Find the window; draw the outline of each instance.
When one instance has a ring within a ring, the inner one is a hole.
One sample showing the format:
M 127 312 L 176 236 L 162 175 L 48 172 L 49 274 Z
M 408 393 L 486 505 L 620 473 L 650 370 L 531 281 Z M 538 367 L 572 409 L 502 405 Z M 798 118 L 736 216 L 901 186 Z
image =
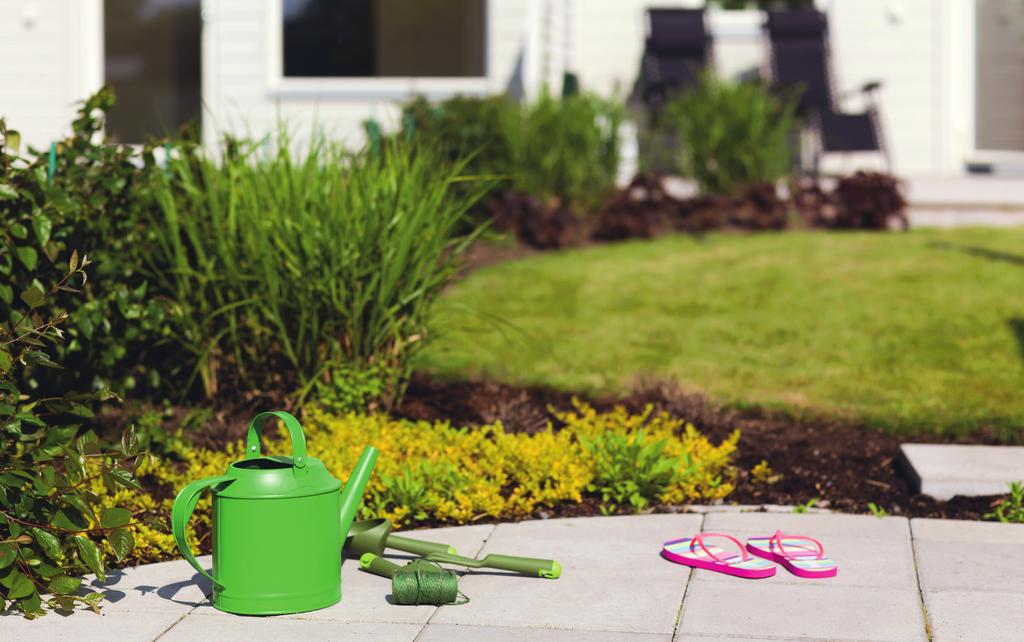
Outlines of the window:
M 283 74 L 290 78 L 331 77 L 480 77 L 485 75 L 485 0 L 302 0 L 283 0 Z
M 184 124 L 199 120 L 201 103 L 200 60 L 201 21 L 200 14 L 200 0 L 104 0 L 105 79 L 115 90 L 117 102 L 107 118 L 107 133 L 115 140 L 127 143 L 141 143 L 150 138 L 172 133 Z

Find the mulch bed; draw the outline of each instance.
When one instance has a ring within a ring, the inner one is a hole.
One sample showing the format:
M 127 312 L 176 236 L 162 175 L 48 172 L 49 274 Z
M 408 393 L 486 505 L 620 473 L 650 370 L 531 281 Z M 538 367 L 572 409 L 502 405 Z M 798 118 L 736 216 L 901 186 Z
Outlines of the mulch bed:
M 862 424 L 826 417 L 795 417 L 777 412 L 753 409 L 736 410 L 715 404 L 702 395 L 684 392 L 668 383 L 643 386 L 626 397 L 587 399 L 597 409 L 607 409 L 620 404 L 635 412 L 650 404 L 658 412 L 663 411 L 691 422 L 717 444 L 735 429 L 742 430 L 736 462 L 741 471 L 736 489 L 727 500 L 732 503 L 800 505 L 817 499 L 815 506 L 853 513 L 868 513 L 871 502 L 891 515 L 981 520 L 999 497 L 957 498 L 944 502 L 913 493 L 901 473 L 900 443 L 949 441 L 931 434 L 897 437 Z M 564 410 L 572 409 L 572 394 L 543 388 L 522 388 L 491 382 L 444 382 L 418 375 L 411 384 L 396 416 L 414 420 L 449 420 L 458 425 L 476 425 L 501 421 L 508 431 L 530 433 L 545 429 L 551 418 L 549 408 Z M 764 459 L 780 478 L 774 484 L 758 483 L 751 479 L 748 472 Z M 964 443 L 998 443 L 994 435 L 978 432 L 958 439 Z M 570 514 L 591 514 L 597 507 L 580 506 L 571 509 Z

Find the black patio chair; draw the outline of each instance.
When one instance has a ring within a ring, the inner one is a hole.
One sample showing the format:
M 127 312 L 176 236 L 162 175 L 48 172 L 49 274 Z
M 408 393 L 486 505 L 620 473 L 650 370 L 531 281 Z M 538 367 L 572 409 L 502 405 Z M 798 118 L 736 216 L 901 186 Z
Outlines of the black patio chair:
M 863 113 L 844 113 L 839 111 L 832 80 L 827 16 L 815 9 L 797 10 L 768 10 L 765 25 L 771 48 L 771 70 L 773 85 L 782 88 L 798 88 L 801 92 L 797 110 L 818 135 L 818 145 L 812 160 L 813 171 L 817 175 L 822 153 L 880 152 L 887 167 L 891 170 L 891 162 L 882 133 L 875 94 L 882 87 L 879 82 L 868 82 L 857 90 L 864 95 L 867 108 Z M 842 98 L 853 92 L 847 92 L 837 95 Z
M 635 93 L 651 111 L 652 116 L 656 116 L 660 109 L 673 94 L 680 93 L 695 84 L 700 73 L 711 62 L 711 39 L 706 30 L 703 9 L 654 8 L 647 11 L 648 29 Z

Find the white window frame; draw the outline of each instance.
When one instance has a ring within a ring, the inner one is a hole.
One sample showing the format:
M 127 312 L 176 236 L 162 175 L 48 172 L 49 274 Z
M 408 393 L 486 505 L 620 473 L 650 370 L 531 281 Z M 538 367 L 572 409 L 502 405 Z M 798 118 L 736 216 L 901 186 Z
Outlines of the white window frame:
M 484 0 L 484 75 L 472 77 L 346 77 L 290 78 L 283 75 L 283 0 L 266 0 L 268 13 L 267 80 L 269 91 L 274 96 L 294 98 L 299 97 L 329 97 L 354 100 L 373 99 L 403 100 L 422 95 L 431 100 L 444 99 L 458 94 L 471 95 L 483 95 L 488 93 L 492 83 L 491 51 L 493 44 L 493 0 Z

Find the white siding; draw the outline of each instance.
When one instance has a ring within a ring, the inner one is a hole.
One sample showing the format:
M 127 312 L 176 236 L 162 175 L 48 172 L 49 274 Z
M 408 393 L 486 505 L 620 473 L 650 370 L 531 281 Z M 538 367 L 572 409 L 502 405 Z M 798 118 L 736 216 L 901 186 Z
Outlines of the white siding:
M 47 148 L 52 141 L 68 134 L 77 103 L 100 87 L 98 39 L 99 19 L 98 4 L 92 0 L 0 0 L 0 116 L 6 119 L 8 126 L 21 132 L 25 143 L 38 148 Z
M 398 127 L 399 103 L 430 83 L 413 83 L 413 91 L 401 83 L 388 85 L 379 90 L 366 83 L 359 86 L 309 82 L 299 89 L 279 85 L 271 59 L 278 51 L 273 30 L 278 21 L 269 13 L 281 5 L 273 0 L 203 0 L 206 19 L 204 39 L 204 137 L 211 144 L 228 132 L 260 136 L 275 129 L 280 120 L 302 133 L 316 123 L 322 130 L 358 145 L 363 141 L 362 122 L 373 117 L 385 128 Z M 531 57 L 526 51 L 531 33 L 528 25 L 536 25 L 541 14 L 532 5 L 540 0 L 489 0 L 488 5 L 488 37 L 486 43 L 489 67 L 487 80 L 478 91 L 503 91 L 513 83 L 521 60 L 535 60 L 538 66 L 547 58 L 542 51 Z M 523 69 L 528 85 L 539 81 L 539 70 Z M 456 90 L 430 91 L 436 98 Z M 531 94 L 537 87 L 527 85 L 526 91 Z M 549 0 L 549 4 L 559 4 L 565 0 Z

